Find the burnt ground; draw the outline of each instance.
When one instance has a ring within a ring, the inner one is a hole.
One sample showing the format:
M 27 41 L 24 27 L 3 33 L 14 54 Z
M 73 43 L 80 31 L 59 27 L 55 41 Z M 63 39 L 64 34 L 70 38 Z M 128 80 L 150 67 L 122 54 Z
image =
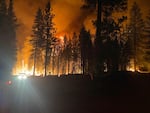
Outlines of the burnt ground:
M 150 113 L 150 74 L 138 74 L 123 72 L 119 73 L 115 73 L 111 75 L 104 77 L 98 77 L 93 79 L 95 80 L 90 80 L 88 76 L 76 76 L 74 75 L 58 77 L 48 77 L 42 78 L 38 77 L 34 78 L 29 78 L 26 80 L 16 80 L 18 79 L 13 77 L 12 84 L 8 85 L 1 81 L 0 92 L 0 113 Z

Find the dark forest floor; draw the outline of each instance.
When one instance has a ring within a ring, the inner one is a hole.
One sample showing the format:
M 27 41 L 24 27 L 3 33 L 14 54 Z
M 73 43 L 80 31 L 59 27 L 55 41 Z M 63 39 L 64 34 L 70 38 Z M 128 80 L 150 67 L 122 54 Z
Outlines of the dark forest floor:
M 27 80 L 21 81 L 17 80 L 13 80 L 11 85 L 0 85 L 0 113 L 150 113 L 150 74 L 140 74 L 126 73 L 120 72 L 106 77 L 102 77 L 94 78 L 94 80 L 91 80 L 87 77 L 66 76 L 58 78 L 57 77 L 35 78 L 28 78 Z

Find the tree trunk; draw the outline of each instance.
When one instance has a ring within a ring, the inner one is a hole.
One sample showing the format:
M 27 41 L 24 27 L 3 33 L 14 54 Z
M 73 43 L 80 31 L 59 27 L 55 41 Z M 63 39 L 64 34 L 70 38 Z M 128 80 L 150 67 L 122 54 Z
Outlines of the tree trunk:
M 47 41 L 46 45 L 45 56 L 45 65 L 44 63 L 45 69 L 45 78 L 47 75 L 47 64 L 48 58 L 47 60 L 48 56 L 48 39 L 45 41 Z
M 68 75 L 69 73 L 70 67 L 69 56 L 68 59 Z
M 33 72 L 33 76 L 35 76 L 36 63 L 36 58 L 37 54 L 36 56 L 37 52 L 37 42 L 36 40 L 36 45 L 34 53 L 34 63 Z
M 96 75 L 99 75 L 103 69 L 102 54 L 103 54 L 102 51 L 102 47 L 101 32 L 101 21 L 102 13 L 101 15 L 102 11 L 102 7 L 101 4 L 102 6 L 102 1 L 100 0 L 98 0 L 98 6 L 97 19 L 96 28 L 97 26 L 96 30 L 96 34 L 95 45 L 95 57 L 94 55 L 95 59 L 95 62 L 94 60 L 95 64 L 96 65 L 94 65 L 96 70 L 95 71 Z

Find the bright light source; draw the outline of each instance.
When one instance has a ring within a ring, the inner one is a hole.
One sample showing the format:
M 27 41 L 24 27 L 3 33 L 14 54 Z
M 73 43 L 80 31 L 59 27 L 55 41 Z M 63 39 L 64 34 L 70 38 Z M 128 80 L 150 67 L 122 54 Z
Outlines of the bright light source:
M 19 75 L 18 78 L 19 80 L 23 80 L 27 79 L 27 76 L 25 75 Z
M 62 36 L 59 37 L 61 41 L 64 41 L 64 37 Z
M 19 77 L 17 78 L 21 80 L 23 78 L 21 76 L 17 76 Z
M 23 79 L 27 79 L 27 76 L 23 76 Z
M 135 69 L 134 68 L 130 68 L 129 71 L 134 72 L 135 72 Z

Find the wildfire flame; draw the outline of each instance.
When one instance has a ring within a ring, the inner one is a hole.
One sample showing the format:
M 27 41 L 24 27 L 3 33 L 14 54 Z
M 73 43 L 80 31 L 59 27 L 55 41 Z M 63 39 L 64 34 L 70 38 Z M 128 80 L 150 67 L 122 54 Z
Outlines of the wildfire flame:
M 31 43 L 30 45 L 29 41 L 31 38 L 32 37 L 27 37 L 24 43 L 24 45 L 22 49 L 17 51 L 17 61 L 13 69 L 13 70 L 12 74 L 15 75 L 20 75 L 18 74 L 23 73 L 27 75 L 33 75 L 33 70 L 34 66 L 33 65 L 33 61 L 30 61 L 31 50 L 32 48 Z M 43 75 L 44 71 L 45 70 L 41 68 L 41 70 L 39 70 L 35 69 L 35 76 L 39 76 Z M 56 36 L 59 40 L 60 38 L 60 42 L 62 46 L 64 43 L 64 37 L 62 35 L 58 35 Z M 51 73 L 51 74 L 55 75 L 52 73 Z

